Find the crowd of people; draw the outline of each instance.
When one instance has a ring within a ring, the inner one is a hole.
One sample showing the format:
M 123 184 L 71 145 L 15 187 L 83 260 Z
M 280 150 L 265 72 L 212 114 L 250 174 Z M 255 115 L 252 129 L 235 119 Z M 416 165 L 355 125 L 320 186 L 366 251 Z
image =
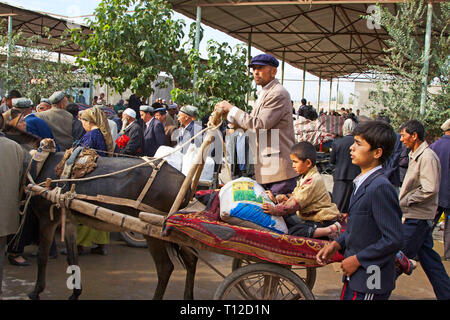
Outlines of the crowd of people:
M 227 149 L 233 177 L 250 176 L 263 186 L 274 205 L 264 204 L 263 209 L 268 214 L 283 217 L 291 235 L 330 240 L 329 244 L 317 253 L 317 263 L 324 266 L 338 250 L 345 256 L 341 266 L 344 275 L 341 299 L 358 300 L 366 299 L 381 300 L 389 298 L 401 273 L 411 274 L 418 260 L 429 280 L 438 299 L 450 299 L 450 280 L 439 255 L 434 251 L 432 233 L 434 224 L 444 211 L 447 222 L 444 235 L 445 259 L 450 259 L 450 240 L 447 226 L 449 210 L 450 119 L 442 124 L 443 136 L 430 146 L 425 140 L 425 128 L 419 120 L 410 120 L 403 124 L 397 134 L 384 116 L 374 120 L 360 121 L 359 111 L 342 109 L 340 115 L 345 117 L 342 137 L 333 142 L 330 160 L 335 166 L 333 191 L 329 193 L 316 166 L 317 156 L 316 147 L 306 141 L 295 143 L 290 93 L 275 78 L 279 62 L 269 54 L 254 56 L 249 65 L 256 83 L 261 87 L 253 110 L 249 113 L 225 100 L 217 104 L 216 110 L 224 113 L 231 133 L 227 135 Z M 22 97 L 18 91 L 11 90 L 6 99 L 6 110 L 2 113 L 5 122 L 41 137 L 54 139 L 60 151 L 79 146 L 93 148 L 102 156 L 153 156 L 160 146 L 182 146 L 203 128 L 198 120 L 198 109 L 190 105 L 179 106 L 172 102 L 168 105 L 162 99 L 148 106 L 134 93 L 127 102 L 121 101 L 115 106 L 106 106 L 104 94 L 93 100 L 90 108 L 82 109 L 75 103 L 69 105 L 67 96 L 61 90 L 42 100 L 34 109 L 31 100 Z M 90 252 L 103 255 L 108 254 L 105 245 L 109 243 L 109 234 L 80 225 L 78 231 L 79 254 L 95 244 Z M 27 242 L 20 239 L 21 245 L 13 250 L 8 246 L 10 264 L 25 266 L 29 263 L 20 255 Z M 303 99 L 297 115 L 313 121 L 325 113 L 321 109 L 318 114 L 314 108 Z M 6 161 L 20 164 L 20 153 L 15 145 L 0 138 L 1 155 L 7 153 L 15 158 Z M 16 231 L 12 225 L 0 228 L 0 249 L 4 250 L 6 236 Z M 378 267 L 380 278 L 375 284 L 370 282 L 372 266 Z M 15 173 L 20 177 L 20 167 L 10 171 L 0 170 L 0 178 Z M 0 212 L 14 212 L 17 202 L 1 208 Z M 190 142 L 200 146 L 201 138 Z M 181 150 L 184 154 L 190 145 L 185 145 Z M 19 181 L 12 180 L 13 186 L 19 185 Z M 341 227 L 345 221 L 346 227 L 344 232 Z M 257 132 L 250 138 L 248 132 Z M 54 249 L 50 255 L 57 256 Z M 80 97 L 77 103 L 83 103 Z

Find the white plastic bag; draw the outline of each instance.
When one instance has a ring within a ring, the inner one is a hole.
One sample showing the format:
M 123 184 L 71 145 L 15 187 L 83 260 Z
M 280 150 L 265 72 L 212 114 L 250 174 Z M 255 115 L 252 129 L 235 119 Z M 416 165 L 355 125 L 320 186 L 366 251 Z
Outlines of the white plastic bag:
M 183 157 L 182 164 L 182 172 L 186 177 L 194 163 L 196 156 L 200 149 L 195 146 L 195 144 L 191 144 L 188 149 L 186 153 Z M 210 157 L 206 157 L 205 164 L 199 180 L 204 181 L 210 182 L 213 180 L 214 170 L 214 164 L 215 166 L 214 160 Z
M 180 150 L 176 152 L 171 154 L 165 158 L 164 158 L 171 166 L 180 171 L 182 171 L 183 157 L 183 155 Z M 174 148 L 166 146 L 160 146 L 157 150 L 154 156 L 155 158 L 164 157 L 168 154 L 174 151 Z
M 224 185 L 219 192 L 220 206 L 220 215 L 223 220 L 232 224 L 248 227 L 254 227 L 258 229 L 265 228 L 280 233 L 287 233 L 288 229 L 283 218 L 278 216 L 274 216 L 264 213 L 262 207 L 263 203 L 269 203 L 273 205 L 273 203 L 267 196 L 263 187 L 254 180 L 246 177 L 241 178 L 231 181 Z

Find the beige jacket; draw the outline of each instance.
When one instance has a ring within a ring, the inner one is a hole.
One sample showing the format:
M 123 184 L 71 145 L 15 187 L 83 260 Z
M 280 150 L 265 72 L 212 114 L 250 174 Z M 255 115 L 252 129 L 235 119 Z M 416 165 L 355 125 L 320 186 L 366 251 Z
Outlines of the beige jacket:
M 0 162 L 1 164 L 0 169 L 0 237 L 16 233 L 19 225 L 19 191 L 21 180 L 21 175 L 23 170 L 24 152 L 22 148 L 15 142 L 5 137 L 0 136 Z
M 416 151 L 409 153 L 409 166 L 399 193 L 400 205 L 404 218 L 415 219 L 421 219 L 426 220 L 434 218 L 438 205 L 438 197 L 441 174 L 441 170 L 440 161 L 434 151 L 429 148 L 427 142 L 423 142 Z
M 55 138 L 55 142 L 60 146 L 61 151 L 71 148 L 74 141 L 72 134 L 72 127 L 73 117 L 68 111 L 54 107 L 51 108 L 51 109 L 41 112 L 34 114 L 39 118 L 44 119 L 51 129 L 53 134 Z
M 245 130 L 249 138 L 249 142 L 252 149 L 252 154 L 256 156 L 255 163 L 255 178 L 258 183 L 264 184 L 287 180 L 299 175 L 293 170 L 291 161 L 289 156 L 291 147 L 295 144 L 291 99 L 289 94 L 285 88 L 275 79 L 266 86 L 250 114 L 240 110 L 236 114 L 234 118 L 238 125 Z
M 314 167 L 310 169 L 303 179 L 298 179 L 297 187 L 293 191 L 292 196 L 296 201 L 300 208 L 297 214 L 301 219 L 319 222 L 328 221 L 337 219 L 339 212 L 336 204 L 332 203 L 324 181 L 321 175 L 318 171 L 317 167 Z

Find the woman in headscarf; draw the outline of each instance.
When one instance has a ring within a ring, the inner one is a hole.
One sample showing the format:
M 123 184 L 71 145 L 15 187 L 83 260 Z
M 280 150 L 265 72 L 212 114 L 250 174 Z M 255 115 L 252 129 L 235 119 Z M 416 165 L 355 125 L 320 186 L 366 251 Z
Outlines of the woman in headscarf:
M 91 148 L 96 150 L 100 156 L 107 156 L 109 153 L 114 151 L 114 146 L 108 121 L 106 116 L 104 112 L 98 107 L 93 107 L 83 111 L 80 117 L 83 127 L 87 133 L 77 142 L 76 146 L 82 146 Z
M 78 142 L 75 146 L 83 146 L 95 149 L 100 156 L 104 156 L 111 155 L 104 152 L 114 152 L 114 147 L 110 129 L 105 113 L 98 107 L 92 107 L 82 112 L 80 118 L 86 133 Z M 84 247 L 89 247 L 93 244 L 97 244 L 97 247 L 91 249 L 91 253 L 106 255 L 107 251 L 105 245 L 110 243 L 110 238 L 109 232 L 101 231 L 82 225 L 77 225 L 77 243 L 79 255 L 80 254 L 84 253 Z

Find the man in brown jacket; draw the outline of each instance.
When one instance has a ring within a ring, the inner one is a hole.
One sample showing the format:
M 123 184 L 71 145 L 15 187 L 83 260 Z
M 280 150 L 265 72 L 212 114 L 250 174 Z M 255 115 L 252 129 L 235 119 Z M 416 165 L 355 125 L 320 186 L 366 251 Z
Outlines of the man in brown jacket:
M 23 149 L 15 142 L 5 137 L 4 138 L 0 132 L 0 163 L 4 164 L 0 168 L 0 198 L 0 284 L 0 293 L 1 295 L 2 283 L 4 254 L 5 250 L 7 235 L 14 234 L 18 231 L 19 223 L 19 191 L 24 158 L 25 156 Z M 0 118 L 0 123 L 3 121 Z
M 422 123 L 416 120 L 409 120 L 402 125 L 400 129 L 401 140 L 410 151 L 409 156 L 409 165 L 399 194 L 401 210 L 405 219 L 403 226 L 404 242 L 403 253 L 410 259 L 418 256 L 420 263 L 430 282 L 438 300 L 450 300 L 450 280 L 439 255 L 433 249 L 432 224 L 438 205 L 438 197 L 441 174 L 441 168 L 439 159 L 433 150 L 429 148 L 427 142 L 423 140 L 425 132 Z
M 263 185 L 264 189 L 269 189 L 274 195 L 290 193 L 295 188 L 297 173 L 293 170 L 291 161 L 289 157 L 290 151 L 295 142 L 292 115 L 292 107 L 290 95 L 287 91 L 275 78 L 279 62 L 272 56 L 268 54 L 259 54 L 252 59 L 250 65 L 256 84 L 262 87 L 258 94 L 258 98 L 250 115 L 249 114 L 226 101 L 219 103 L 217 107 L 222 109 L 227 114 L 227 120 L 246 130 L 250 138 L 250 146 L 255 157 L 254 161 L 255 167 L 255 177 L 257 182 Z
M 59 145 L 61 151 L 71 148 L 74 141 L 72 134 L 72 127 L 73 117 L 66 109 L 67 103 L 68 101 L 63 91 L 57 91 L 50 96 L 49 100 L 52 104 L 52 108 L 48 110 L 41 112 L 36 113 L 37 117 L 45 120 L 51 129 L 55 138 L 56 145 Z

